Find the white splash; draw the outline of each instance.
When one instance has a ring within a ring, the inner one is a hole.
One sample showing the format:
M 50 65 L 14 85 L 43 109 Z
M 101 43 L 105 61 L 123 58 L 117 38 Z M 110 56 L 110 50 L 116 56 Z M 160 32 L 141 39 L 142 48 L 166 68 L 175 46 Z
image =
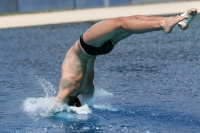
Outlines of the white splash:
M 105 97 L 112 97 L 113 95 L 113 94 L 103 89 L 95 89 L 93 96 L 94 97 L 89 98 L 85 98 L 80 96 L 79 97 L 80 100 L 82 105 L 87 104 L 90 106 L 93 106 L 95 101 L 98 99 L 96 98 Z
M 67 112 L 68 111 L 69 112 L 73 112 L 79 114 L 85 114 L 92 113 L 92 111 L 88 106 L 86 103 L 85 105 L 84 105 L 80 107 L 72 107 L 72 106 L 68 108 Z
M 51 97 L 55 96 L 56 92 L 56 91 L 53 86 L 53 84 L 52 84 L 48 81 L 46 79 L 38 78 L 37 77 L 39 85 L 42 87 L 45 93 L 45 97 Z
M 93 107 L 96 109 L 105 110 L 114 112 L 118 111 L 118 109 L 109 105 L 94 105 Z
M 38 114 L 43 113 L 46 109 L 47 111 L 47 109 L 51 102 L 54 98 L 53 97 L 47 98 L 39 97 L 41 98 L 28 98 L 24 101 L 23 105 L 24 109 L 24 111 L 30 114 Z
M 55 116 L 62 117 L 64 116 L 70 118 L 76 116 L 73 114 L 80 114 L 84 115 L 93 113 L 92 112 L 92 109 L 89 107 L 93 106 L 96 109 L 111 111 L 117 111 L 118 109 L 109 105 L 113 103 L 108 103 L 112 100 L 105 98 L 111 98 L 113 95 L 113 93 L 111 93 L 103 89 L 96 89 L 92 98 L 87 99 L 80 96 L 79 97 L 80 101 L 83 106 L 79 107 L 72 107 L 65 104 L 58 102 L 60 103 L 56 104 L 56 111 L 60 113 Z M 45 95 L 45 97 L 34 98 L 29 98 L 25 99 L 23 105 L 24 111 L 28 114 L 32 116 L 42 115 L 43 116 L 47 116 L 46 113 L 46 112 L 50 107 L 55 99 L 56 89 L 54 89 L 53 85 L 45 79 L 38 78 L 38 82 L 41 87 L 43 88 Z M 87 118 L 87 116 L 84 117 Z

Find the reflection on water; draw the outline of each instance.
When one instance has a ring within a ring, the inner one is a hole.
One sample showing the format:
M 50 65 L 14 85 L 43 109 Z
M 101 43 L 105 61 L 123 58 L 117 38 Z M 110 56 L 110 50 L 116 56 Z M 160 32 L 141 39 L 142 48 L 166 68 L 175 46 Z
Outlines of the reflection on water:
M 51 100 L 57 93 L 57 89 L 59 81 L 61 64 L 66 52 L 83 32 L 95 22 L 74 23 L 21 28 L 5 29 L 0 30 L 0 103 L 0 126 L 1 132 L 93 132 L 97 131 L 102 132 L 154 132 L 199 132 L 200 114 L 200 89 L 199 85 L 200 81 L 200 72 L 199 68 L 200 64 L 200 43 L 199 38 L 200 32 L 199 25 L 200 15 L 198 15 L 191 24 L 188 30 L 182 31 L 176 26 L 172 33 L 167 35 L 162 32 L 154 32 L 138 35 L 133 35 L 119 43 L 110 54 L 98 56 L 95 65 L 95 77 L 94 82 L 97 92 L 98 98 L 90 102 L 94 104 L 93 108 L 89 108 L 91 112 L 87 114 L 80 114 L 64 111 L 56 116 L 49 117 L 45 117 L 41 114 L 48 105 Z

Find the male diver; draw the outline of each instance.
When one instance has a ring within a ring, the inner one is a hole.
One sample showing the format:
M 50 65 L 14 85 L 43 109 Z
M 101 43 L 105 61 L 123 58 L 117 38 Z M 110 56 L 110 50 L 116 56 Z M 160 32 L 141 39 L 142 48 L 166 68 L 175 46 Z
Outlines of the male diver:
M 80 107 L 81 104 L 77 96 L 81 95 L 86 98 L 92 98 L 94 91 L 94 86 L 93 82 L 94 76 L 94 65 L 97 54 L 98 55 L 106 54 L 110 52 L 119 41 L 133 34 L 140 34 L 153 31 L 158 31 L 162 30 L 167 34 L 171 32 L 173 28 L 176 24 L 183 30 L 187 29 L 194 16 L 198 13 L 196 8 L 191 8 L 184 13 L 179 16 L 171 17 L 166 17 L 150 16 L 139 15 L 109 19 L 98 22 L 85 31 L 75 43 L 67 52 L 62 65 L 61 72 L 61 76 L 60 80 L 58 93 L 54 102 L 60 102 L 68 104 L 69 106 L 73 106 Z M 55 113 L 50 110 L 47 112 L 51 113 Z

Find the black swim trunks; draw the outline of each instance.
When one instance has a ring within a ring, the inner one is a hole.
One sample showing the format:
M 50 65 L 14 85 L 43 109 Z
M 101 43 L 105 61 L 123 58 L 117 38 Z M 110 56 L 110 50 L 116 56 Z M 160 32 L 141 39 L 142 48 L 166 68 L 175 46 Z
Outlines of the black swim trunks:
M 112 42 L 110 41 L 112 40 L 110 40 L 106 42 L 101 46 L 100 47 L 96 47 L 86 44 L 83 40 L 82 35 L 80 38 L 80 43 L 85 52 L 90 55 L 100 55 L 109 53 L 113 48 L 114 47 Z

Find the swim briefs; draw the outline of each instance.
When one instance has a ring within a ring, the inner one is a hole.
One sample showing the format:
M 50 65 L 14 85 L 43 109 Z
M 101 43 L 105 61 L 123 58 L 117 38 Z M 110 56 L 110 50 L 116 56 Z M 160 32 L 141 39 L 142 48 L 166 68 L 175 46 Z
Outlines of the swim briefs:
M 113 48 L 114 47 L 112 41 L 110 40 L 106 42 L 101 46 L 100 47 L 96 47 L 89 45 L 84 42 L 82 37 L 83 35 L 80 37 L 80 43 L 85 52 L 90 55 L 100 55 L 109 53 Z

